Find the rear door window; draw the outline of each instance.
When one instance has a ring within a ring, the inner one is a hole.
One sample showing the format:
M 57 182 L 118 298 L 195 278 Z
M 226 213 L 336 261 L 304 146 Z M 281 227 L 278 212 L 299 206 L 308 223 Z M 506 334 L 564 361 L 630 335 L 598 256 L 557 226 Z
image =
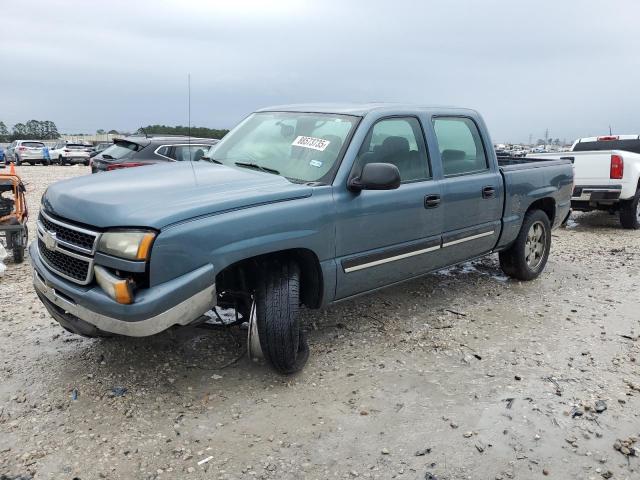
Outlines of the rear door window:
M 175 146 L 174 153 L 174 159 L 178 161 L 197 161 L 201 159 L 208 151 L 210 146 L 201 144 L 192 144 L 190 145 L 179 145 Z
M 479 173 L 488 169 L 488 164 L 480 134 L 473 120 L 463 117 L 434 117 L 433 123 L 445 176 Z

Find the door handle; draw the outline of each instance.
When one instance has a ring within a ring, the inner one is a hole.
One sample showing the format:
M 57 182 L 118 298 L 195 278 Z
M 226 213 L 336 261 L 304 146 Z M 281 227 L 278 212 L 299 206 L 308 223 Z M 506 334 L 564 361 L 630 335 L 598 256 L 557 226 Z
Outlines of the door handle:
M 441 198 L 440 195 L 434 194 L 433 195 L 429 195 L 425 196 L 424 203 L 424 207 L 427 208 L 435 208 L 439 206 L 441 202 Z
M 482 197 L 485 198 L 491 198 L 495 197 L 495 188 L 491 186 L 487 186 L 482 189 Z

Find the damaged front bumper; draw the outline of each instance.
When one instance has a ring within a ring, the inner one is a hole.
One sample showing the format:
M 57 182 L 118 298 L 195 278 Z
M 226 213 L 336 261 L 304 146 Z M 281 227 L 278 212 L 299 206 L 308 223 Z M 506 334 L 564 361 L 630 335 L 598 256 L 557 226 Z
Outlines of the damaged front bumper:
M 140 337 L 152 335 L 163 331 L 174 325 L 187 325 L 197 320 L 206 312 L 215 306 L 216 300 L 215 276 L 211 265 L 207 265 L 160 285 L 138 292 L 135 303 L 128 305 L 119 304 L 110 298 L 97 286 L 82 287 L 71 283 L 48 271 L 40 259 L 37 245 L 34 241 L 30 247 L 33 269 L 33 282 L 37 293 L 53 317 L 63 325 L 73 323 L 76 319 L 87 323 L 102 332 L 128 336 Z

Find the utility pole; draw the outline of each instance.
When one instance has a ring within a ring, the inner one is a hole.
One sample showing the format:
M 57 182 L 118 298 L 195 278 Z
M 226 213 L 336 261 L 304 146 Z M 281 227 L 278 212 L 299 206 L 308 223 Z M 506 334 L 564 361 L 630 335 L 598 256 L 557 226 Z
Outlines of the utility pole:
M 548 127 L 545 131 L 545 147 L 546 147 L 548 143 L 549 133 Z
M 530 132 L 529 137 L 529 141 L 528 145 L 531 146 L 532 144 L 532 135 Z

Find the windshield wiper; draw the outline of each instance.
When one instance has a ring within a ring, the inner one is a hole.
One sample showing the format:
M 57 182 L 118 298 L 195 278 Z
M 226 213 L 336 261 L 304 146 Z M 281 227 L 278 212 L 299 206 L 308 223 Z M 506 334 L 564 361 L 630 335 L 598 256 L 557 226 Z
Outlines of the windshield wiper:
M 219 160 L 215 159 L 211 157 L 208 157 L 205 156 L 201 157 L 201 160 L 208 161 L 218 164 L 223 165 L 223 164 L 224 163 Z
M 115 158 L 108 154 L 102 154 L 102 158 L 105 159 L 112 160 Z
M 235 162 L 235 165 L 241 167 L 249 168 L 259 170 L 268 173 L 279 175 L 280 173 L 278 170 L 267 167 L 261 166 L 255 163 L 239 162 Z

